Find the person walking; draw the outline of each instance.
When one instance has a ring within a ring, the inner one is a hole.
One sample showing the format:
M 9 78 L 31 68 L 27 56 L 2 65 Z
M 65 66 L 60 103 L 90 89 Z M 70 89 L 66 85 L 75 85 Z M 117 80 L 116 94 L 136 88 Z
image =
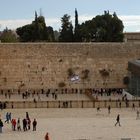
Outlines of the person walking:
M 45 136 L 45 140 L 50 140 L 48 131 Z
M 27 131 L 27 120 L 24 118 L 22 122 L 23 122 L 23 130 L 26 131 Z
M 21 131 L 20 118 L 18 118 L 17 125 L 17 130 L 20 131 Z
M 29 119 L 29 114 L 30 113 L 26 112 L 26 119 Z
M 9 123 L 9 113 L 7 112 L 5 116 L 6 117 L 5 124 L 6 122 Z
M 12 130 L 15 131 L 16 129 L 16 119 L 12 119 L 11 124 L 12 122 Z
M 139 117 L 140 113 L 138 109 L 137 111 L 137 115 L 136 120 L 139 119 L 140 119 L 140 115 Z
M 119 108 L 121 108 L 121 102 L 119 102 Z
M 30 118 L 28 118 L 27 122 L 28 130 L 30 130 L 31 122 Z
M 135 110 L 135 104 L 133 102 L 132 106 L 132 110 Z
M 1 119 L 0 120 L 0 133 L 2 133 L 3 123 Z
M 35 118 L 32 124 L 33 126 L 33 131 L 36 131 L 37 122 Z
M 118 126 L 122 126 L 120 124 L 120 114 L 118 114 L 116 120 L 117 121 L 115 125 L 115 127 L 118 123 L 120 125 Z
M 11 121 L 12 120 L 11 113 L 12 112 L 9 112 L 8 117 L 9 121 Z
M 97 108 L 97 112 L 101 111 L 99 105 Z
M 110 114 L 111 106 L 109 104 L 108 109 L 108 114 Z

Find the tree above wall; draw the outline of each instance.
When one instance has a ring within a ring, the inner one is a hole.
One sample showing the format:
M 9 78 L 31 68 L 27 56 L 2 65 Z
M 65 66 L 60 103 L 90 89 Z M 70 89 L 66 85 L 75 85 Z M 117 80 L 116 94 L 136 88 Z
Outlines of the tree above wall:
M 20 41 L 27 42 L 33 42 L 48 41 L 48 42 L 50 41 L 54 41 L 54 35 L 53 28 L 49 26 L 49 27 L 46 26 L 45 19 L 42 15 L 38 16 L 37 15 L 36 11 L 35 14 L 35 20 L 31 22 L 33 23 L 26 25 L 19 28 L 18 27 L 16 31 L 20 38 Z
M 103 15 L 98 15 L 94 18 L 91 20 L 86 21 L 80 25 L 80 33 L 81 39 L 82 41 L 91 42 L 123 42 L 124 35 L 123 34 L 123 27 L 124 29 L 123 22 L 116 16 L 118 15 L 114 12 L 112 15 L 108 12 L 110 11 L 105 11 Z

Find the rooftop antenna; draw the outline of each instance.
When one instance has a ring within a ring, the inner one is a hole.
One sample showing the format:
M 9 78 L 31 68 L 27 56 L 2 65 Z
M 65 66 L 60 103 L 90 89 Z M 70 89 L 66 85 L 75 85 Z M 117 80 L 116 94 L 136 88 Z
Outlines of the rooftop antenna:
M 40 8 L 40 16 L 43 16 L 42 12 L 42 8 Z

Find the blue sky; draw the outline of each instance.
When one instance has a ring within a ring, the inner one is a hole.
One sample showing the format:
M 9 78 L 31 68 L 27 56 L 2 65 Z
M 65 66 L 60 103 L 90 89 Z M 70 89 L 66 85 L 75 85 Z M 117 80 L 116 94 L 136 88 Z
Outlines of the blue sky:
M 55 29 L 59 29 L 61 26 L 60 18 L 65 14 L 67 13 L 67 14 L 71 15 L 71 19 L 73 22 L 74 18 L 74 12 L 75 8 L 77 8 L 79 16 L 79 20 L 80 22 L 84 22 L 86 20 L 90 19 L 95 16 L 104 12 L 104 10 L 109 10 L 111 14 L 115 11 L 119 17 L 120 18 L 122 19 L 125 27 L 124 31 L 132 32 L 139 31 L 140 31 L 140 0 L 50 0 L 0 0 L 0 26 L 1 24 L 0 30 L 1 30 L 7 26 L 8 26 L 8 28 L 14 29 L 20 26 L 22 26 L 31 22 L 34 18 L 34 13 L 35 9 L 39 14 L 40 9 L 42 9 L 42 13 L 46 20 L 46 25 L 51 26 Z

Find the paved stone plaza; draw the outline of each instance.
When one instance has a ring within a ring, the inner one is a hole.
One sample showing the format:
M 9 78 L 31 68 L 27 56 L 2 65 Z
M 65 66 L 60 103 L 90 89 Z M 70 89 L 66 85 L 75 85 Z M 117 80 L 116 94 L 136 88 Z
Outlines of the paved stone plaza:
M 140 120 L 136 120 L 136 110 L 132 110 L 132 108 L 111 109 L 111 114 L 109 115 L 107 109 L 101 109 L 101 111 L 97 113 L 96 109 L 78 109 L 74 108 L 76 109 L 19 109 L 5 110 L 1 111 L 1 117 L 3 121 L 5 120 L 5 116 L 6 112 L 12 112 L 12 117 L 17 119 L 19 116 L 21 120 L 25 117 L 25 112 L 28 111 L 31 119 L 32 121 L 35 117 L 36 118 L 38 122 L 37 130 L 38 131 L 34 132 L 32 130 L 25 132 L 12 131 L 11 126 L 11 124 L 4 123 L 4 129 L 2 134 L 0 134 L 0 138 L 3 140 L 44 140 L 44 136 L 46 132 L 49 132 L 51 140 L 121 140 L 121 138 L 133 138 L 135 140 L 139 140 L 140 136 L 139 130 L 140 126 Z M 116 123 L 116 117 L 119 112 L 120 116 L 120 121 L 122 126 L 121 127 L 117 126 L 115 128 L 114 124 Z M 21 127 L 22 125 L 22 120 L 21 122 Z

